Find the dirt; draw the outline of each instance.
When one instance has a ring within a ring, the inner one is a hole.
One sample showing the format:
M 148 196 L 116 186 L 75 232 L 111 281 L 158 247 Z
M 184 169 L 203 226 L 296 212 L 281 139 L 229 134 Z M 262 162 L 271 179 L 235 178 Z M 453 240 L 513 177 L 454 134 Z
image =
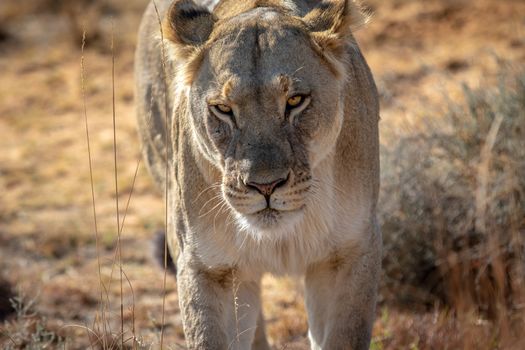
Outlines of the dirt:
M 122 259 L 125 276 L 122 288 L 126 339 L 130 336 L 134 325 L 137 339 L 152 348 L 158 348 L 163 300 L 163 272 L 151 258 L 153 233 L 163 228 L 163 202 L 141 162 L 134 188 L 133 177 L 140 155 L 133 105 L 133 53 L 139 20 L 146 1 L 111 1 L 111 9 L 94 9 L 86 28 L 90 36 L 83 56 L 86 106 L 90 134 L 98 236 L 95 235 L 81 85 L 81 41 L 66 11 L 36 9 L 7 0 L 0 7 L 0 233 L 0 270 L 8 288 L 0 291 L 0 319 L 6 316 L 6 290 L 13 291 L 35 301 L 34 310 L 47 329 L 67 339 L 69 349 L 84 349 L 91 343 L 83 326 L 101 332 L 101 280 L 107 289 L 102 298 L 110 302 L 105 314 L 113 334 L 120 331 L 120 272 L 115 266 L 111 286 L 110 280 L 117 236 L 116 204 L 113 155 L 111 56 L 111 28 L 114 27 L 117 156 L 120 220 L 126 215 L 122 236 Z M 440 111 L 445 101 L 461 98 L 461 82 L 473 85 L 496 80 L 501 65 L 522 66 L 525 61 L 525 2 L 508 0 L 428 0 L 373 0 L 369 5 L 374 14 L 369 25 L 357 32 L 357 39 L 373 71 L 380 91 L 382 107 L 381 136 L 385 147 L 401 133 L 413 132 L 430 111 Z M 264 281 L 264 303 L 270 339 L 276 349 L 306 349 L 307 324 L 299 282 L 268 277 Z M 455 324 L 439 314 L 421 315 L 391 311 L 386 304 L 380 309 L 374 332 L 374 347 L 382 349 L 406 348 L 414 344 L 418 348 L 443 348 L 447 343 L 431 334 L 436 329 L 454 345 Z M 183 349 L 183 334 L 174 277 L 168 276 L 166 294 L 165 342 Z M 9 333 L 24 325 L 14 315 L 1 327 Z M 9 337 L 0 334 L 0 344 L 9 344 Z M 391 335 L 401 329 L 402 338 Z M 126 204 L 133 190 L 128 210 Z

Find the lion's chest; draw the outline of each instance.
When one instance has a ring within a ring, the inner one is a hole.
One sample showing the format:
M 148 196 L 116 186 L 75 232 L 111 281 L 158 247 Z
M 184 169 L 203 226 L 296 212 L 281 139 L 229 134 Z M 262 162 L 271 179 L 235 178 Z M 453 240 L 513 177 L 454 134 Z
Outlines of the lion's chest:
M 208 266 L 235 266 L 251 275 L 255 275 L 268 272 L 277 275 L 290 274 L 295 275 L 304 273 L 309 265 L 326 257 L 347 241 L 351 239 L 353 235 L 348 231 L 350 225 L 343 220 L 337 220 L 336 210 L 331 210 L 330 205 L 323 208 L 312 208 L 311 212 L 307 212 L 300 224 L 286 234 L 279 234 L 277 239 L 258 239 L 239 229 L 229 221 L 223 221 L 217 218 L 213 225 L 202 225 L 194 231 L 194 250 L 198 255 L 200 260 Z

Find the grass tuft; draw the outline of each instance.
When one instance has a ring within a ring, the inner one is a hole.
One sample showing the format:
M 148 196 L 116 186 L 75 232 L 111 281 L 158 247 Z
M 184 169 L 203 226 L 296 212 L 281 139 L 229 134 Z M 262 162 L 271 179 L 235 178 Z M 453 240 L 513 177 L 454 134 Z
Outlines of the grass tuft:
M 27 298 L 20 290 L 17 295 L 9 300 L 14 311 L 14 318 L 5 322 L 0 328 L 0 334 L 6 337 L 7 341 L 1 344 L 3 350 L 9 350 L 28 349 L 33 350 L 61 348 L 65 346 L 64 339 L 48 327 L 47 320 L 38 313 L 35 308 L 36 303 L 36 299 Z
M 459 314 L 473 313 L 495 321 L 501 332 L 514 329 L 513 324 L 523 325 L 525 319 L 523 309 L 524 289 L 525 178 L 525 72 L 506 68 L 501 72 L 497 86 L 473 89 L 463 85 L 464 103 L 450 103 L 444 116 L 430 116 L 423 130 L 401 138 L 392 148 L 382 150 L 382 203 L 380 216 L 384 235 L 384 279 L 382 289 L 384 300 L 400 305 L 426 309 L 444 304 Z

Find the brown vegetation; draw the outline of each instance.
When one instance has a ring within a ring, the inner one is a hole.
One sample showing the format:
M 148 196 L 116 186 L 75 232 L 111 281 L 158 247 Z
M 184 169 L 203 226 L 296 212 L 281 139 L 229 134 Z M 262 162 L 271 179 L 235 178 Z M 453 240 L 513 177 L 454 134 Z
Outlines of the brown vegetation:
M 376 349 L 517 349 L 525 346 L 516 333 L 524 327 L 523 242 L 525 231 L 525 128 L 525 42 L 524 23 L 525 3 L 508 0 L 453 1 L 375 0 L 368 2 L 375 14 L 369 27 L 358 33 L 358 40 L 374 72 L 382 97 L 382 189 L 380 207 L 384 238 L 384 277 L 372 348 Z M 111 38 L 114 26 L 115 48 L 116 128 L 121 215 L 132 189 L 132 180 L 140 153 L 135 127 L 133 99 L 133 53 L 136 31 L 146 0 L 80 1 L 25 1 L 6 0 L 0 1 L 0 151 L 0 290 L 0 313 L 8 318 L 0 324 L 0 348 L 56 348 L 65 343 L 68 350 L 93 347 L 119 348 L 121 319 L 124 323 L 126 345 L 146 348 L 158 348 L 162 308 L 162 273 L 152 261 L 149 245 L 155 231 L 163 226 L 163 202 L 141 164 L 122 233 L 122 267 L 130 282 L 124 281 L 123 314 L 121 318 L 118 268 L 113 265 L 116 240 L 112 121 Z M 270 337 L 276 349 L 305 349 L 307 326 L 299 282 L 266 277 L 263 292 Z M 91 139 L 99 238 L 98 255 L 94 233 L 80 78 L 81 35 L 84 24 L 88 34 L 85 62 L 85 88 Z M 164 342 L 175 348 L 185 348 L 174 279 L 168 277 Z M 97 264 L 97 254 L 101 262 L 102 296 Z
M 446 307 L 458 322 L 467 323 L 476 319 L 492 325 L 497 346 L 516 344 L 525 325 L 525 313 L 523 308 L 525 274 L 525 200 L 525 73 L 507 67 L 500 77 L 499 85 L 473 90 L 465 86 L 465 102 L 461 104 L 451 103 L 439 119 L 430 119 L 411 134 L 402 138 L 390 149 L 385 148 L 383 154 L 383 185 L 384 197 L 380 217 L 384 234 L 384 262 L 383 297 L 386 304 L 400 304 L 415 309 Z

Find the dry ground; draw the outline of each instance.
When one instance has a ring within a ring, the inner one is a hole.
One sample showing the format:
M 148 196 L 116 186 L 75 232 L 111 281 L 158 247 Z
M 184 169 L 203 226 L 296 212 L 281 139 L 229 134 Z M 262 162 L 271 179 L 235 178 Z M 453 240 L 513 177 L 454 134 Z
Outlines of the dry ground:
M 0 299 L 5 299 L 10 285 L 12 295 L 24 296 L 26 304 L 34 299 L 32 308 L 8 319 L 1 327 L 0 343 L 5 347 L 19 342 L 29 334 L 39 334 L 41 344 L 46 342 L 46 330 L 65 338 L 69 349 L 84 349 L 91 343 L 84 326 L 93 329 L 99 305 L 100 288 L 92 211 L 80 78 L 80 40 L 78 30 L 82 15 L 71 26 L 66 10 L 57 7 L 48 12 L 49 1 L 36 1 L 42 8 L 23 1 L 3 0 L 0 9 L 0 279 Z M 443 102 L 460 98 L 460 82 L 474 86 L 494 80 L 501 60 L 518 65 L 525 63 L 525 2 L 508 0 L 428 0 L 375 0 L 368 2 L 374 12 L 371 24 L 358 34 L 358 40 L 377 80 L 382 100 L 381 135 L 385 148 L 400 135 L 410 133 L 430 111 L 440 111 Z M 113 157 L 111 58 L 110 49 L 112 22 L 114 27 L 116 65 L 115 74 L 119 203 L 122 217 L 132 188 L 132 180 L 140 155 L 133 105 L 133 52 L 138 22 L 147 0 L 113 0 L 107 5 L 90 9 L 87 19 L 88 43 L 84 57 L 87 110 L 90 126 L 98 225 L 101 273 L 105 286 L 109 283 L 116 240 L 116 226 Z M 146 348 L 158 348 L 161 317 L 163 272 L 151 261 L 150 243 L 154 232 L 163 227 L 163 203 L 141 163 L 121 235 L 124 271 L 132 284 L 124 283 L 124 315 L 126 338 L 130 336 L 133 319 L 137 336 Z M 427 313 L 404 312 L 383 304 L 374 331 L 374 349 L 458 349 L 465 334 L 475 334 L 469 345 L 473 348 L 496 348 L 495 337 L 486 321 L 474 317 L 464 319 L 471 327 L 462 327 L 442 309 Z M 264 302 L 270 338 L 276 349 L 305 349 L 307 327 L 299 282 L 269 277 L 264 280 Z M 183 348 L 183 337 L 174 279 L 170 277 L 167 284 L 165 339 L 174 348 Z M 118 271 L 109 287 L 111 330 L 117 334 L 120 328 Z

